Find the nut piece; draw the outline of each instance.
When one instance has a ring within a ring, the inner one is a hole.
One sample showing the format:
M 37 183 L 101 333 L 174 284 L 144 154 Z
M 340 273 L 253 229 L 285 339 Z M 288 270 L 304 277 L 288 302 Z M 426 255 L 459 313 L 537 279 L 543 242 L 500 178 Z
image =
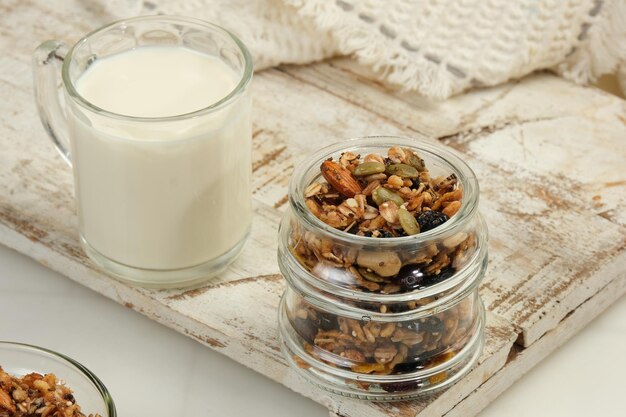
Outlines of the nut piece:
M 4 415 L 5 412 L 8 412 L 8 416 L 15 414 L 16 410 L 15 405 L 12 400 L 8 393 L 1 389 L 0 390 L 0 415 Z
M 405 149 L 405 158 L 404 162 L 409 165 L 415 168 L 420 172 L 422 172 L 426 169 L 425 166 L 424 160 L 417 155 L 416 153 L 411 150 L 407 149 Z
M 390 224 L 394 224 L 398 223 L 398 206 L 392 201 L 387 201 L 380 205 L 379 210 L 381 216 Z
M 365 362 L 366 359 L 362 352 L 358 350 L 354 349 L 349 349 L 345 351 L 340 355 L 352 361 L 357 362 Z
M 358 165 L 353 171 L 353 175 L 358 176 L 367 176 L 386 172 L 385 171 L 385 164 L 378 162 L 365 162 Z
M 396 329 L 391 337 L 391 341 L 396 342 L 401 342 L 409 346 L 413 346 L 414 345 L 422 342 L 424 337 L 422 333 L 416 333 L 416 332 L 400 328 Z
M 420 232 L 419 224 L 415 218 L 406 208 L 403 207 L 398 210 L 398 216 L 400 224 L 404 230 L 408 235 L 414 235 Z
M 350 198 L 362 193 L 361 187 L 354 177 L 352 175 L 349 170 L 334 162 L 329 160 L 322 162 L 320 169 L 323 176 L 329 184 L 330 184 L 340 193 L 345 196 Z
M 395 175 L 391 175 L 387 180 L 387 185 L 395 189 L 399 189 L 403 187 L 404 183 L 403 179 L 399 176 Z
M 366 268 L 362 268 L 359 272 L 360 275 L 367 280 L 372 282 L 379 283 L 384 283 L 388 281 L 387 279 L 382 277 Z
M 390 160 L 396 163 L 400 163 L 406 158 L 406 154 L 404 150 L 401 148 L 396 146 L 392 146 L 388 151 L 388 156 Z
M 376 204 L 380 206 L 382 204 L 387 201 L 393 201 L 398 206 L 404 205 L 404 199 L 394 192 L 383 187 L 377 187 L 372 193 L 372 198 Z
M 322 189 L 322 185 L 321 184 L 317 182 L 313 182 L 306 188 L 305 193 L 305 197 L 307 198 L 312 197 L 320 193 Z
M 377 348 L 374 353 L 374 356 L 377 363 L 385 364 L 391 362 L 398 352 L 398 350 L 393 344 L 389 344 Z
M 393 252 L 360 252 L 357 258 L 357 264 L 364 268 L 368 268 L 383 277 L 395 276 L 399 271 L 402 265 L 402 263 L 398 255 Z
M 371 220 L 377 217 L 379 213 L 377 208 L 367 205 L 365 207 L 365 212 L 363 216 L 363 218 L 367 220 Z
M 33 382 L 33 384 L 34 388 L 38 389 L 40 392 L 45 393 L 45 392 L 50 390 L 50 386 L 45 381 L 41 380 L 37 380 Z
M 455 214 L 457 213 L 461 206 L 461 202 L 459 201 L 453 201 L 445 207 L 442 211 L 445 214 L 450 218 L 451 217 Z
M 13 392 L 12 395 L 13 399 L 18 402 L 21 402 L 27 399 L 28 396 L 26 391 L 24 389 L 20 388 L 16 388 Z
M 406 164 L 399 163 L 397 164 L 392 164 L 387 167 L 385 172 L 389 175 L 396 175 L 403 178 L 419 178 L 419 173 L 417 169 L 411 166 Z
M 447 238 L 442 242 L 445 247 L 450 249 L 454 249 L 454 248 L 462 243 L 468 236 L 465 232 L 460 232 L 456 234 Z
M 369 154 L 364 157 L 364 162 L 378 162 L 384 164 L 384 159 L 381 155 L 377 154 Z

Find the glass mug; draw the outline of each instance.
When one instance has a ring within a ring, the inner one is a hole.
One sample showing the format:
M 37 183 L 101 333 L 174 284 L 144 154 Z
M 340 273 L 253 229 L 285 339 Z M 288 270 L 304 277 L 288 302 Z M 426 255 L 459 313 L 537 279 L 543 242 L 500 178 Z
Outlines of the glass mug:
M 120 279 L 144 286 L 161 287 L 176 287 L 195 284 L 224 269 L 241 250 L 249 232 L 252 214 L 251 203 L 251 100 L 249 87 L 253 71 L 251 56 L 243 43 L 236 37 L 218 26 L 194 19 L 164 16 L 146 16 L 116 22 L 92 32 L 70 48 L 58 41 L 48 41 L 39 46 L 34 55 L 35 95 L 42 122 L 62 156 L 73 168 L 81 245 L 92 260 L 106 271 Z M 164 117 L 137 117 L 111 112 L 98 107 L 80 95 L 76 87 L 78 79 L 97 60 L 140 46 L 180 46 L 215 57 L 230 67 L 238 77 L 238 84 L 227 96 L 214 103 L 208 102 L 205 108 L 189 113 Z M 58 79 L 59 67 L 62 81 L 59 89 Z

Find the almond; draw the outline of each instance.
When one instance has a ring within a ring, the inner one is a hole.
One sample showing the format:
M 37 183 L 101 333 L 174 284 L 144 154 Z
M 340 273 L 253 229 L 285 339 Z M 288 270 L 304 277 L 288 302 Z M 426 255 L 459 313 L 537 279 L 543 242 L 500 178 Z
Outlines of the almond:
M 347 197 L 351 198 L 358 194 L 362 193 L 361 187 L 349 170 L 343 167 L 339 164 L 330 160 L 328 160 L 323 162 L 320 169 L 323 176 L 329 184 L 331 184 L 338 192 Z
M 9 394 L 2 389 L 0 389 L 0 414 L 1 416 L 3 411 L 8 412 L 9 416 L 14 414 L 16 411 L 15 405 Z

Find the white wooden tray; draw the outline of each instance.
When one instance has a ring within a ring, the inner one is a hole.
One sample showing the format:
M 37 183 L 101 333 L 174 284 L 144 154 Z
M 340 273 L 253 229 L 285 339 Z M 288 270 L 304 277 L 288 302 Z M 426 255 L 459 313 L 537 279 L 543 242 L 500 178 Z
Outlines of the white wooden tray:
M 31 82 L 30 53 L 40 40 L 59 37 L 70 42 L 109 19 L 74 2 L 37 1 L 33 3 L 0 3 L 1 50 L 0 68 L 0 241 L 78 282 L 196 340 L 322 404 L 337 415 L 349 417 L 386 416 L 471 416 L 626 292 L 626 106 L 623 100 L 595 89 L 576 86 L 549 74 L 537 74 L 499 87 L 472 92 L 441 103 L 388 90 L 350 60 L 340 59 L 303 67 L 280 67 L 254 76 L 254 191 L 255 215 L 252 234 L 241 257 L 228 271 L 209 285 L 189 290 L 157 291 L 130 287 L 99 272 L 83 254 L 78 244 L 71 172 L 49 143 L 36 115 Z M 375 404 L 333 396 L 310 386 L 289 369 L 280 352 L 276 331 L 276 308 L 284 286 L 275 261 L 277 224 L 286 203 L 286 187 L 294 164 L 311 151 L 339 139 L 370 134 L 427 135 L 459 150 L 476 172 L 481 184 L 481 207 L 490 228 L 490 267 L 480 291 L 488 310 L 487 345 L 479 365 L 461 381 L 443 393 L 404 403 Z

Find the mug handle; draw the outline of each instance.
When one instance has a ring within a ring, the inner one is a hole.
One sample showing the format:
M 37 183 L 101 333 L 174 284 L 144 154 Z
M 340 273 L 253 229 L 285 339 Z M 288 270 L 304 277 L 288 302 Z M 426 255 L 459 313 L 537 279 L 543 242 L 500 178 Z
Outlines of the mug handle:
M 55 40 L 49 40 L 37 47 L 33 56 L 33 69 L 35 98 L 39 115 L 43 125 L 63 159 L 71 166 L 72 164 L 69 149 L 69 130 L 65 112 L 61 102 L 61 93 L 63 86 L 63 82 L 60 76 L 60 71 L 69 48 L 63 42 Z

